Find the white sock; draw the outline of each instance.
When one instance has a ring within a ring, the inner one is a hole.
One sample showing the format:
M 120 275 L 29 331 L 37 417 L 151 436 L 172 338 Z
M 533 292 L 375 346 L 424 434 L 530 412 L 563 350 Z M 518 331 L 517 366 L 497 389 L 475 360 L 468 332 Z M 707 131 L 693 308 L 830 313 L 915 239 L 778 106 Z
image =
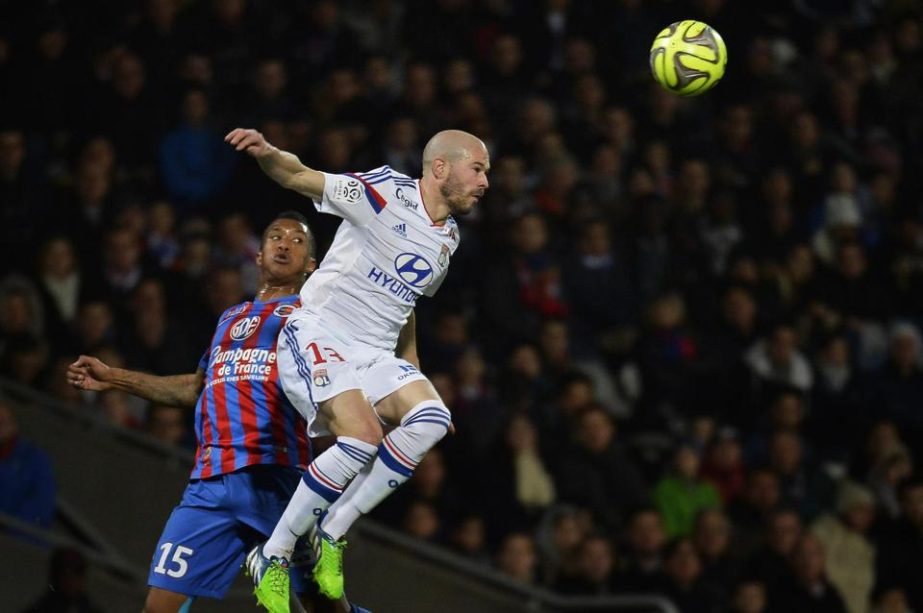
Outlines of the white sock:
M 348 482 L 374 457 L 376 447 L 360 440 L 348 437 L 338 437 L 337 442 L 313 461 L 305 472 L 296 490 L 263 550 L 264 556 L 290 559 L 297 539 L 308 531 L 320 515 L 334 502 L 339 498 Z
M 369 512 L 393 491 L 411 477 L 416 466 L 430 448 L 445 436 L 451 421 L 451 416 L 447 408 L 439 401 L 430 400 L 420 403 L 405 415 L 400 425 L 385 437 L 378 449 L 378 455 L 368 472 L 361 473 L 361 477 L 350 484 L 340 503 L 330 509 L 323 523 L 323 530 L 334 539 L 340 539 L 361 515 Z

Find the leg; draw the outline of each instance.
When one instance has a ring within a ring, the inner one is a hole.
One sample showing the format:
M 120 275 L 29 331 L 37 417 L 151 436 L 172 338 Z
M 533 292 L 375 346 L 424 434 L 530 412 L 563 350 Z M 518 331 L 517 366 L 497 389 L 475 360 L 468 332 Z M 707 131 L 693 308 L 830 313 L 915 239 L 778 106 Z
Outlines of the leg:
M 189 596 L 155 587 L 150 587 L 144 606 L 143 613 L 187 613 L 193 599 Z
M 314 576 L 322 593 L 333 598 L 339 597 L 343 594 L 342 550 L 345 543 L 342 539 L 350 527 L 361 515 L 369 512 L 394 490 L 409 479 L 418 462 L 447 432 L 451 422 L 449 412 L 428 380 L 420 376 L 418 380 L 405 384 L 382 399 L 375 407 L 380 416 L 393 423 L 400 423 L 383 439 L 372 467 L 363 470 L 325 517 L 319 521 L 317 546 L 320 550 Z
M 318 518 L 342 493 L 348 482 L 373 458 L 376 446 L 382 439 L 382 430 L 365 396 L 359 390 L 351 389 L 319 404 L 319 412 L 326 421 L 331 432 L 337 436 L 337 443 L 316 458 L 305 473 L 283 515 L 263 549 L 265 556 L 289 560 L 298 538 L 308 532 Z
M 376 410 L 381 417 L 392 423 L 399 424 L 383 440 L 371 469 L 363 472 L 347 490 L 340 503 L 331 508 L 323 523 L 323 529 L 331 538 L 338 539 L 345 534 L 358 517 L 369 512 L 395 489 L 408 480 L 417 464 L 431 447 L 440 441 L 449 428 L 451 417 L 429 380 L 421 379 L 404 385 L 377 403 Z

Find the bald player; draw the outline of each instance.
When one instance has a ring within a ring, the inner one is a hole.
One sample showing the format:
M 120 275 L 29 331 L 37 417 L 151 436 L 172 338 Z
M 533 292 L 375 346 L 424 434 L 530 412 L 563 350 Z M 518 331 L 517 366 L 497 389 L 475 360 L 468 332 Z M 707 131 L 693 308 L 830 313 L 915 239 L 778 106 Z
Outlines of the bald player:
M 306 167 L 294 155 L 275 148 L 256 130 L 235 129 L 226 136 L 227 143 L 255 158 L 264 172 L 279 184 L 311 198 L 317 210 L 343 218 L 327 256 L 302 288 L 302 306 L 289 317 L 280 336 L 279 367 L 285 393 L 306 418 L 311 436 L 334 434 L 337 442 L 311 463 L 269 540 L 249 553 L 247 563 L 261 603 L 274 613 L 288 610 L 288 575 L 285 571 L 298 537 L 312 530 L 318 561 L 313 574 L 322 594 L 337 600 L 343 593 L 342 557 L 347 529 L 410 477 L 419 461 L 451 428 L 451 414 L 429 381 L 420 371 L 415 354 L 406 360 L 394 356 L 395 346 L 413 334 L 413 309 L 420 296 L 432 296 L 442 283 L 459 242 L 459 231 L 453 216 L 468 214 L 488 189 L 489 154 L 483 142 L 467 132 L 448 130 L 435 134 L 423 150 L 423 178 L 414 179 L 385 166 L 363 173 L 329 174 Z M 382 421 L 395 427 L 383 437 Z

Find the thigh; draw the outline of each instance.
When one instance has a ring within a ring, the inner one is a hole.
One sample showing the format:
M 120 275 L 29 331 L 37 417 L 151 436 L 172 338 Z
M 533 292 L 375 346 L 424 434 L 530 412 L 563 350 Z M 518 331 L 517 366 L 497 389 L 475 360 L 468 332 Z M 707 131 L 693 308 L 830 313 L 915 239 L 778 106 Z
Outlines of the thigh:
M 388 392 L 380 396 L 375 405 L 375 411 L 383 420 L 392 425 L 399 424 L 404 415 L 420 403 L 430 400 L 434 400 L 443 404 L 438 392 L 427 378 L 418 372 L 408 381 L 402 381 L 389 369 L 384 369 L 378 381 L 381 392 Z
M 180 505 L 175 508 L 167 522 L 154 552 L 148 580 L 149 586 L 178 594 L 221 598 L 232 584 L 246 553 L 244 541 L 240 538 L 237 522 L 232 511 L 224 506 L 223 478 L 190 483 Z
M 319 409 L 324 403 L 351 390 L 359 390 L 361 386 L 356 370 L 356 364 L 350 358 L 349 348 L 341 341 L 323 330 L 315 321 L 297 319 L 289 319 L 284 326 L 279 338 L 277 356 L 280 380 L 285 394 L 307 422 L 309 437 L 323 436 L 332 432 L 325 413 Z

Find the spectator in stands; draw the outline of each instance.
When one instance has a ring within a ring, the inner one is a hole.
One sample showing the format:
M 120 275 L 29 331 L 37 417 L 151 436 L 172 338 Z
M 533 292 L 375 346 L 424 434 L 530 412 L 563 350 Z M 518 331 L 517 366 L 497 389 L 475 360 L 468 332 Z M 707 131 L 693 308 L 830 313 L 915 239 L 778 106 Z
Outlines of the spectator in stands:
M 746 352 L 745 359 L 752 372 L 758 386 L 773 383 L 785 384 L 804 392 L 810 391 L 813 385 L 813 374 L 809 362 L 798 348 L 796 332 L 790 324 L 780 323 L 773 327 L 769 335 L 755 344 Z
M 715 606 L 716 596 L 710 593 L 707 586 L 702 582 L 702 566 L 700 557 L 691 540 L 687 538 L 679 538 L 670 543 L 665 553 L 665 561 L 664 568 L 666 580 L 664 592 L 681 611 L 693 613 L 705 613 L 712 610 Z
M 875 517 L 875 502 L 872 493 L 866 488 L 849 481 L 840 483 L 836 504 L 836 513 L 825 514 L 816 520 L 809 531 L 816 536 L 826 551 L 826 572 L 830 582 L 840 593 L 850 613 L 859 613 L 869 609 L 875 576 L 875 546 L 869 539 L 869 532 Z
M 772 610 L 789 611 L 809 611 L 821 613 L 845 613 L 847 609 L 841 595 L 828 579 L 825 568 L 827 554 L 822 543 L 816 537 L 805 533 L 795 545 L 790 562 L 790 573 L 773 588 L 771 599 Z
M 701 472 L 703 479 L 713 484 L 718 491 L 722 504 L 727 505 L 737 498 L 743 492 L 746 470 L 743 460 L 743 453 L 736 429 L 726 427 L 719 430 L 714 439 L 706 450 Z
M 0 513 L 6 514 L 35 527 L 45 529 L 50 528 L 54 517 L 56 486 L 51 461 L 45 453 L 28 440 L 21 436 L 13 405 L 7 400 L 0 396 Z
M 766 584 L 757 579 L 743 579 L 734 588 L 730 603 L 732 613 L 764 613 L 768 611 L 767 592 Z
M 702 479 L 699 473 L 701 455 L 697 447 L 686 441 L 679 444 L 673 454 L 671 471 L 656 484 L 653 493 L 653 497 L 663 519 L 668 538 L 689 536 L 692 532 L 697 515 L 704 510 L 717 508 L 720 503 L 718 492 L 711 483 Z
M 894 422 L 904 438 L 914 450 L 923 449 L 923 413 L 919 409 L 919 400 L 923 395 L 923 366 L 921 360 L 923 353 L 923 345 L 919 331 L 915 326 L 909 323 L 899 323 L 892 328 L 889 341 L 889 359 L 877 374 L 874 384 L 874 398 L 879 411 Z
M 48 573 L 48 587 L 42 596 L 22 613 L 59 613 L 65 611 L 77 613 L 102 613 L 100 609 L 90 600 L 87 588 L 87 560 L 77 549 L 61 547 L 54 550 L 51 556 Z
M 899 488 L 902 515 L 882 537 L 876 562 L 876 578 L 879 589 L 888 590 L 896 588 L 903 591 L 911 610 L 923 610 L 923 584 L 915 570 L 923 556 L 923 478 L 918 474 L 904 480 Z
M 662 588 L 664 584 L 664 551 L 667 541 L 662 518 L 655 508 L 641 508 L 634 512 L 629 520 L 626 531 L 626 544 L 621 566 L 616 581 L 620 589 L 625 592 L 651 592 Z
M 698 553 L 702 566 L 700 581 L 704 589 L 715 597 L 717 602 L 730 602 L 730 589 L 740 574 L 741 560 L 733 554 L 731 543 L 733 536 L 733 528 L 727 515 L 721 509 L 710 509 L 700 512 L 696 518 L 692 539 Z
M 592 405 L 579 412 L 573 425 L 574 444 L 557 461 L 555 484 L 561 500 L 584 506 L 592 511 L 596 520 L 607 529 L 617 529 L 625 524 L 631 510 L 647 501 L 648 493 L 641 473 L 616 437 L 616 427 L 612 419 L 600 405 Z
M 209 125 L 210 101 L 204 91 L 193 89 L 183 94 L 181 106 L 182 123 L 164 136 L 160 146 L 160 163 L 165 185 L 170 195 L 187 214 L 200 210 L 202 205 L 217 194 L 226 184 L 235 161 L 232 151 L 225 147 L 221 136 Z
M 750 470 L 747 476 L 742 496 L 728 505 L 728 513 L 736 529 L 736 546 L 740 554 L 748 555 L 753 551 L 763 532 L 766 522 L 781 501 L 780 478 L 771 468 L 764 466 L 759 466 Z
M 195 442 L 191 435 L 188 425 L 189 420 L 181 408 L 158 404 L 152 404 L 147 411 L 145 426 L 146 431 L 154 438 L 171 446 L 183 447 L 191 451 L 195 449 Z
M 497 568 L 502 575 L 519 582 L 526 584 L 532 584 L 536 582 L 537 559 L 534 541 L 527 533 L 515 532 L 506 536 L 503 540 L 496 557 Z
M 496 437 L 494 443 L 479 460 L 492 468 L 483 470 L 489 475 L 475 486 L 484 493 L 491 537 L 506 533 L 517 527 L 533 525 L 538 521 L 543 510 L 555 501 L 556 495 L 555 485 L 545 459 L 542 455 L 538 431 L 529 417 L 524 414 L 514 414 Z
M 471 513 L 462 516 L 457 522 L 449 535 L 449 544 L 455 552 L 472 561 L 488 567 L 490 560 L 486 535 L 486 523 L 483 516 L 477 513 Z
M 606 538 L 600 535 L 591 535 L 580 544 L 577 560 L 577 573 L 573 576 L 565 576 L 559 581 L 554 584 L 554 588 L 563 594 L 587 596 L 604 596 L 613 594 L 615 590 L 613 583 L 614 571 L 616 567 L 616 555 L 611 542 Z
M 578 508 L 570 505 L 557 504 L 547 510 L 537 531 L 536 544 L 540 556 L 541 574 L 545 586 L 573 580 L 579 572 L 578 561 L 580 545 L 587 536 L 591 523 Z
M 57 338 L 63 338 L 67 336 L 69 328 L 75 320 L 77 309 L 86 285 L 71 241 L 62 235 L 47 240 L 40 249 L 36 273 L 37 283 L 43 302 L 43 309 L 45 316 L 45 324 L 50 334 Z

